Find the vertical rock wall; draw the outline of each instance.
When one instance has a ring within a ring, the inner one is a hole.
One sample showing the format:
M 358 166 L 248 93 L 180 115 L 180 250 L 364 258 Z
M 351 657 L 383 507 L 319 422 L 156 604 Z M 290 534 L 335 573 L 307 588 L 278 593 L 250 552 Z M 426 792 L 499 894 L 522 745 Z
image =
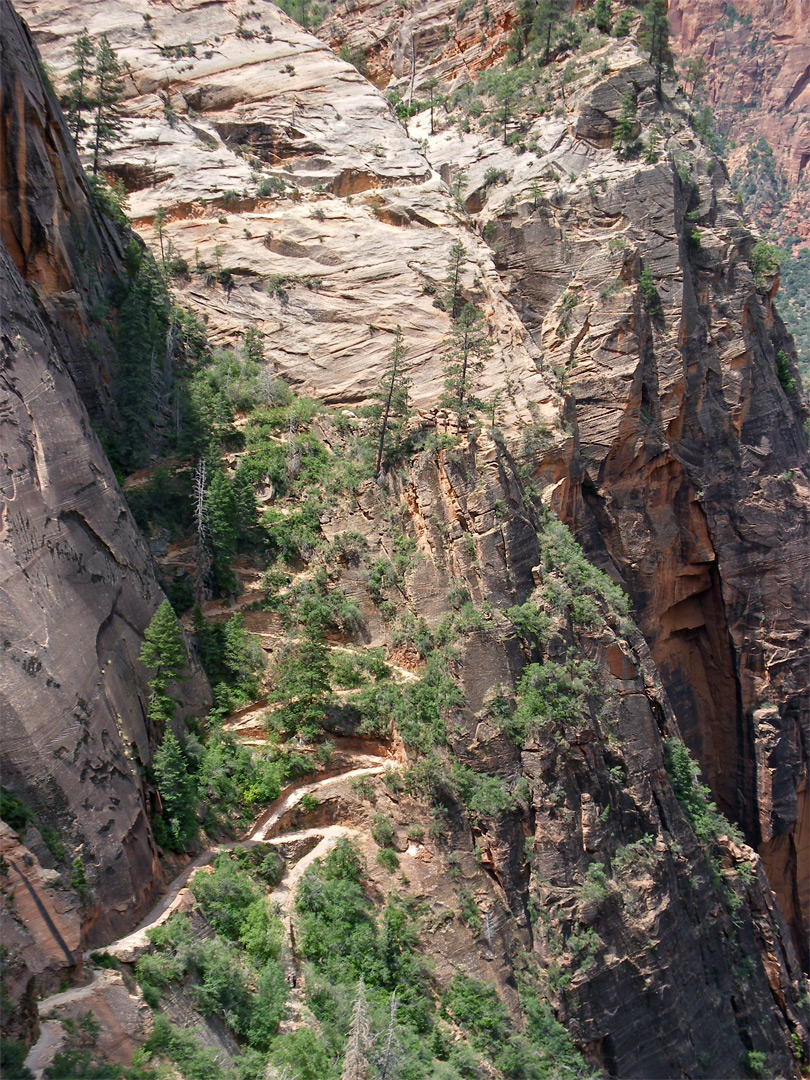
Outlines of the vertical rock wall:
M 0 247 L 0 385 L 2 389 L 2 458 L 0 462 L 0 605 L 4 614 L 0 655 L 0 763 L 3 785 L 14 790 L 63 843 L 66 864 L 81 860 L 90 891 L 81 913 L 82 943 L 93 944 L 131 925 L 155 895 L 162 877 L 146 810 L 144 766 L 149 762 L 154 736 L 146 716 L 148 674 L 138 660 L 143 631 L 162 598 L 151 559 L 91 424 L 82 396 L 98 416 L 107 408 L 104 378 L 115 358 L 111 342 L 102 328 L 89 329 L 91 304 L 105 299 L 116 264 L 117 236 L 88 207 L 83 177 L 65 126 L 38 78 L 37 57 L 11 6 L 2 4 L 3 243 Z M 188 703 L 203 707 L 209 691 L 197 670 L 183 689 Z M 55 967 L 65 960 L 54 938 Z

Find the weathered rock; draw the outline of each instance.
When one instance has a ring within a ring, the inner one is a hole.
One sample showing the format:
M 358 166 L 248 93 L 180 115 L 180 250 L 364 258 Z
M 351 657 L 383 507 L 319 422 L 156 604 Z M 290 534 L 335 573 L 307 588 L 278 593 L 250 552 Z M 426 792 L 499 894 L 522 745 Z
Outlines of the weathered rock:
M 4 898 L 0 913 L 4 954 L 3 992 L 10 1003 L 9 1017 L 4 1019 L 4 1037 L 25 1040 L 38 1034 L 36 999 L 39 993 L 53 992 L 67 975 L 74 978 L 82 973 L 81 920 L 78 898 L 68 882 L 55 872 L 44 868 L 8 825 L 0 821 L 0 877 Z
M 102 332 L 89 332 L 89 306 L 106 292 L 115 265 L 116 245 L 87 207 L 84 181 L 63 121 L 39 79 L 34 51 L 12 9 L 3 5 L 3 192 L 4 208 L 0 269 L 3 315 L 1 373 L 4 402 L 0 554 L 4 619 L 0 690 L 3 785 L 15 790 L 62 842 L 67 865 L 79 858 L 89 885 L 89 901 L 81 911 L 82 941 L 93 944 L 131 925 L 155 895 L 162 876 L 148 819 L 144 767 L 149 761 L 155 737 L 146 718 L 148 674 L 138 659 L 143 632 L 162 598 L 152 562 L 93 429 L 78 387 L 98 414 L 105 410 L 104 364 L 113 354 Z M 96 254 L 85 288 L 73 265 L 78 259 L 76 228 Z M 182 690 L 187 704 L 200 708 L 210 694 L 197 668 Z
M 624 581 L 687 740 L 697 754 L 722 810 L 744 826 L 749 841 L 759 848 L 805 961 L 810 916 L 810 894 L 798 890 L 796 840 L 807 827 L 799 810 L 807 786 L 808 678 L 795 643 L 806 634 L 809 483 L 798 399 L 784 392 L 776 373 L 775 352 L 792 349 L 769 296 L 756 290 L 746 260 L 752 242 L 738 218 L 723 170 L 671 114 L 658 119 L 680 172 L 670 164 L 624 164 L 610 151 L 583 143 L 573 127 L 546 139 L 550 150 L 536 160 L 501 155 L 510 181 L 489 191 L 480 218 L 492 221 L 500 266 L 510 279 L 516 306 L 543 351 L 545 370 L 559 375 L 574 439 L 561 481 L 559 456 L 535 452 L 535 475 L 588 551 Z M 437 135 L 428 150 L 478 176 L 475 148 L 458 160 L 458 143 Z M 637 284 L 642 265 L 652 274 L 661 311 L 651 318 Z M 588 117 L 604 90 L 586 85 L 573 106 Z M 654 74 L 638 64 L 624 73 L 642 87 Z M 760 734 L 755 710 L 766 700 L 775 707 Z M 563 175 L 576 163 L 569 182 L 549 180 L 548 169 Z M 697 228 L 697 246 L 687 238 Z
M 777 186 L 756 196 L 757 212 L 763 225 L 774 227 L 778 233 L 810 240 L 810 205 L 806 180 L 810 153 L 810 61 L 807 45 L 807 7 L 803 0 L 788 0 L 767 6 L 744 0 L 732 7 L 716 0 L 687 3 L 676 0 L 668 6 L 675 50 L 683 58 L 704 58 L 708 64 L 703 78 L 707 100 L 719 129 L 730 136 L 727 154 L 730 172 L 742 179 L 750 170 L 749 147 L 764 139 L 776 167 Z M 780 200 L 777 185 L 782 177 L 788 182 Z

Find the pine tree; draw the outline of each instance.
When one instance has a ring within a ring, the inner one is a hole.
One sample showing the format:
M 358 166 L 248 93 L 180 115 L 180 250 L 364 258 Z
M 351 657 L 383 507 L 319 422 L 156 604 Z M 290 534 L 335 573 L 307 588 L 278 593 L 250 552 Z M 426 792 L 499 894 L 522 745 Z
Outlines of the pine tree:
M 186 755 L 172 731 L 168 729 L 154 756 L 153 769 L 161 801 L 165 836 L 160 838 L 165 845 L 180 852 L 193 843 L 197 833 L 196 810 L 198 802 L 197 786 L 194 776 L 190 774 Z
M 649 48 L 649 62 L 656 70 L 656 91 L 659 98 L 661 97 L 661 87 L 663 71 L 672 71 L 674 61 L 669 41 L 670 35 L 670 26 L 667 14 L 667 0 L 648 0 L 642 14 L 642 21 L 639 33 L 639 47 L 645 50 Z
M 482 373 L 486 360 L 490 357 L 492 350 L 481 315 L 472 304 L 466 304 L 453 325 L 451 336 L 445 343 L 448 347 L 444 357 L 445 387 L 447 392 L 440 400 L 440 404 L 454 409 L 462 420 L 471 408 L 478 408 L 481 404 L 472 392 L 476 376 Z
M 548 64 L 550 58 L 552 34 L 561 26 L 568 7 L 567 0 L 540 0 L 537 6 L 534 20 L 533 35 L 542 41 L 545 37 L 543 63 Z
M 614 133 L 613 149 L 623 156 L 628 157 L 632 156 L 637 146 L 635 135 L 637 112 L 636 98 L 632 86 L 628 86 L 622 96 L 620 113 Z
M 93 107 L 94 100 L 88 91 L 92 72 L 90 61 L 95 51 L 85 26 L 75 41 L 72 50 L 77 64 L 66 77 L 70 87 L 62 102 L 63 106 L 67 110 L 68 126 L 73 133 L 74 141 L 78 146 L 79 135 L 88 125 L 82 114 Z
M 445 309 L 454 320 L 458 315 L 462 306 L 461 295 L 461 277 L 466 260 L 466 250 L 460 239 L 451 246 L 447 274 L 445 280 L 447 287 L 444 298 Z
M 97 174 L 101 156 L 111 147 L 123 128 L 123 122 L 118 105 L 123 93 L 123 85 L 120 66 L 106 35 L 102 35 L 96 56 L 95 123 L 95 131 L 92 168 L 93 175 Z
M 248 327 L 243 336 L 243 356 L 248 363 L 264 365 L 264 336 L 263 332 L 254 327 Z
M 612 27 L 612 18 L 610 0 L 596 0 L 591 12 L 591 16 L 593 23 L 599 31 L 607 35 L 610 34 Z
M 349 1038 L 341 1072 L 341 1080 L 369 1080 L 371 1073 L 371 1066 L 367 1055 L 372 1044 L 367 1002 L 365 994 L 364 981 L 361 976 L 358 986 L 353 1007 Z
M 393 436 L 393 448 L 399 447 L 403 428 L 407 422 L 408 410 L 408 397 L 410 385 L 404 362 L 405 352 L 401 327 L 397 326 L 392 350 L 389 356 L 389 365 L 384 373 L 376 395 L 379 401 L 379 439 L 375 467 L 375 476 L 379 475 L 386 449 L 386 438 L 389 433 Z
M 309 635 L 293 646 L 281 662 L 275 691 L 271 697 L 282 706 L 273 717 L 289 730 L 300 733 L 308 738 L 317 737 L 322 731 L 326 711 L 331 701 L 331 681 L 332 665 L 328 647 L 316 635 Z
M 143 665 L 154 672 L 148 683 L 152 692 L 149 704 L 149 714 L 154 723 L 161 725 L 170 722 L 174 715 L 175 701 L 165 692 L 170 679 L 181 679 L 188 666 L 188 656 L 181 628 L 169 600 L 164 600 L 155 613 L 145 632 L 139 658 Z
M 155 672 L 148 683 L 154 691 L 164 692 L 169 679 L 178 679 L 188 667 L 188 656 L 181 628 L 170 602 L 166 599 L 161 603 L 145 631 L 139 658 L 143 664 Z
M 236 580 L 231 569 L 231 563 L 236 553 L 236 544 L 239 527 L 239 514 L 231 482 L 221 469 L 216 469 L 211 475 L 205 497 L 205 507 L 207 515 L 207 526 L 213 558 L 214 572 L 218 586 L 224 591 L 236 587 Z
M 165 207 L 160 206 L 156 209 L 152 227 L 159 242 L 161 254 L 161 263 L 165 268 L 166 260 L 164 247 L 165 225 L 167 217 L 167 211 Z

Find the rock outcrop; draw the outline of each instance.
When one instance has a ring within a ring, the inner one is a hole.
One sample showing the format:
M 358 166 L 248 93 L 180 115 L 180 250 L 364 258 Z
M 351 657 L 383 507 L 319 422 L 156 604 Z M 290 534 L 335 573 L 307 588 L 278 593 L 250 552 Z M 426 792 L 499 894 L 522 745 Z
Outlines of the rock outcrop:
M 773 226 L 781 236 L 791 234 L 810 242 L 810 172 L 810 55 L 807 44 L 808 9 L 805 0 L 789 0 L 764 7 L 750 0 L 740 0 L 735 4 L 709 0 L 693 3 L 671 0 L 669 11 L 675 49 L 681 58 L 702 58 L 707 62 L 704 78 L 706 96 L 720 130 L 729 136 L 728 157 L 730 171 L 743 177 L 751 171 L 751 151 L 761 156 L 766 173 L 771 159 L 777 176 L 763 176 L 765 184 L 755 197 L 763 224 Z M 768 143 L 763 155 L 762 138 Z
M 106 295 L 111 276 L 118 268 L 115 233 L 87 205 L 85 181 L 60 114 L 38 76 L 36 53 L 12 9 L 2 6 L 3 244 L 1 248 L 3 447 L 0 550 L 3 627 L 0 686 L 3 785 L 21 797 L 40 826 L 46 825 L 62 847 L 62 869 L 79 860 L 86 886 L 81 913 L 71 912 L 73 930 L 81 926 L 81 944 L 93 944 L 125 928 L 154 897 L 162 876 L 150 827 L 144 766 L 149 763 L 155 737 L 147 718 L 148 674 L 138 659 L 143 632 L 162 597 L 150 556 L 91 424 L 88 408 L 101 417 L 110 406 L 103 383 L 116 355 L 100 319 L 92 330 L 91 305 Z M 31 978 L 77 963 L 58 945 L 46 961 L 26 966 Z M 211 697 L 198 669 L 184 687 L 187 703 L 200 707 Z M 18 897 L 39 892 L 37 881 L 14 859 L 25 880 L 14 889 Z M 80 941 L 72 929 L 66 949 L 73 955 Z

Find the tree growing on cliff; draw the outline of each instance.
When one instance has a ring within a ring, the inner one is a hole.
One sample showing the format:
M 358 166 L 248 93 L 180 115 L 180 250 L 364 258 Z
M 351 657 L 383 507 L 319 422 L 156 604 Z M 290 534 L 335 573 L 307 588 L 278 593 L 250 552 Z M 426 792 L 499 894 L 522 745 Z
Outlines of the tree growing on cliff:
M 638 141 L 636 136 L 637 122 L 637 106 L 635 94 L 632 86 L 628 86 L 625 90 L 621 100 L 621 109 L 614 133 L 613 148 L 621 157 L 628 158 L 634 155 L 638 147 Z
M 150 702 L 150 716 L 157 721 L 168 722 L 174 715 L 174 700 L 166 693 L 168 681 L 180 679 L 188 667 L 188 656 L 180 625 L 169 601 L 165 599 L 155 613 L 145 632 L 139 658 L 144 665 L 154 672 L 148 683 L 153 693 Z
M 540 0 L 537 6 L 533 26 L 533 36 L 543 43 L 543 63 L 547 65 L 550 59 L 552 36 L 563 25 L 563 18 L 567 12 L 568 8 L 567 0 Z
M 388 364 L 376 394 L 378 404 L 374 411 L 378 413 L 379 433 L 374 475 L 379 475 L 384 457 L 397 452 L 401 445 L 408 418 L 408 401 L 410 382 L 405 365 L 405 350 L 401 327 L 397 326 Z
M 663 73 L 673 71 L 674 60 L 670 45 L 670 26 L 667 14 L 667 0 L 648 0 L 642 14 L 642 21 L 639 33 L 639 47 L 645 50 L 649 49 L 649 61 L 656 73 L 656 91 L 659 98 L 661 97 L 661 86 Z
M 91 60 L 95 51 L 86 27 L 81 31 L 72 48 L 76 64 L 67 77 L 69 89 L 62 101 L 63 107 L 67 110 L 68 124 L 77 145 L 81 133 L 88 125 L 82 114 L 93 108 L 94 100 L 89 91 L 92 75 Z
M 119 103 L 123 93 L 123 85 L 120 65 L 106 35 L 101 36 L 96 57 L 96 66 L 95 70 L 96 84 L 94 99 L 95 107 L 95 129 L 92 166 L 93 175 L 97 174 L 101 156 L 107 152 L 123 130 L 123 119 L 120 113 Z
M 196 810 L 198 803 L 197 783 L 189 768 L 189 762 L 179 742 L 171 730 L 167 731 L 154 756 L 153 769 L 161 801 L 162 817 L 162 827 L 156 827 L 156 835 L 159 843 L 175 851 L 183 851 L 194 842 L 197 832 Z
M 470 410 L 480 407 L 481 403 L 473 394 L 476 377 L 482 372 L 486 361 L 491 355 L 492 347 L 488 337 L 482 316 L 472 304 L 466 304 L 453 324 L 451 335 L 445 343 L 447 347 L 444 357 L 445 392 L 440 399 L 440 404 L 455 410 L 461 419 L 465 419 Z
M 460 312 L 462 304 L 461 297 L 461 278 L 467 254 L 463 243 L 459 239 L 451 246 L 446 277 L 445 276 L 446 289 L 443 299 L 445 309 L 452 318 L 456 318 Z

